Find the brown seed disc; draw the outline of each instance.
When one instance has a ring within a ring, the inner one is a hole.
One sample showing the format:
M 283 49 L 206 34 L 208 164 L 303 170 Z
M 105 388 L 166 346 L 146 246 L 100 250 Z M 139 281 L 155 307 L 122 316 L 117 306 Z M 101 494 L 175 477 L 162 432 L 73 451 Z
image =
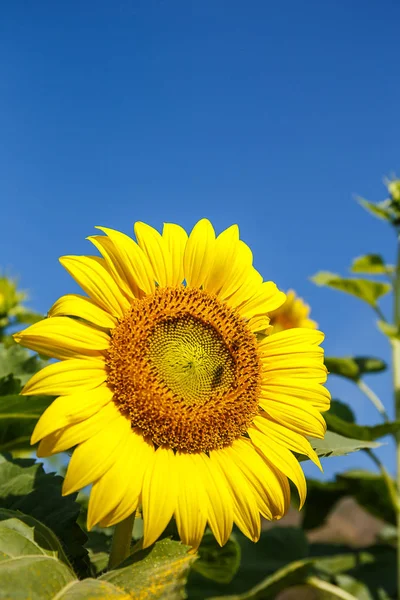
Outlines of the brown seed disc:
M 108 383 L 114 390 L 114 400 L 122 412 L 131 418 L 132 427 L 137 427 L 157 445 L 166 445 L 173 449 L 190 452 L 206 452 L 227 446 L 244 433 L 257 413 L 261 374 L 261 367 L 256 337 L 236 310 L 219 301 L 217 297 L 202 290 L 180 286 L 172 288 L 158 288 L 154 294 L 135 301 L 131 308 L 113 331 L 107 359 Z

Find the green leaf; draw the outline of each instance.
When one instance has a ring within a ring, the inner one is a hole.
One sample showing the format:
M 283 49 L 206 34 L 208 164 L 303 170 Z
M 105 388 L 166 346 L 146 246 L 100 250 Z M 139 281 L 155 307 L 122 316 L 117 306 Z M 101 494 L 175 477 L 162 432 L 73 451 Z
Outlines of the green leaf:
M 13 374 L 9 374 L 0 378 L 0 396 L 11 395 L 18 394 L 21 389 L 21 382 L 19 379 L 15 378 Z
M 382 202 L 377 203 L 373 203 L 364 199 L 360 197 L 357 199 L 361 206 L 362 206 L 369 212 L 374 216 L 380 219 L 385 220 L 391 222 L 393 217 L 393 213 L 390 209 L 390 204 L 391 204 L 390 200 L 386 200 Z
M 40 416 L 53 400 L 48 396 L 32 396 L 28 397 L 17 395 L 10 395 L 6 396 L 0 396 L 0 451 L 30 449 L 30 439 L 34 428 Z
M 0 377 L 4 377 L 11 374 L 20 380 L 22 385 L 23 385 L 30 379 L 32 375 L 45 365 L 45 361 L 40 360 L 37 355 L 32 355 L 25 349 L 13 342 L 11 346 L 7 347 L 2 343 L 0 343 Z
M 319 457 L 337 456 L 342 456 L 366 448 L 375 448 L 380 446 L 381 444 L 377 442 L 348 438 L 333 432 L 327 431 L 323 440 L 310 437 L 308 439 Z
M 229 583 L 235 575 L 239 567 L 241 557 L 240 546 L 233 535 L 225 545 L 221 548 L 213 536 L 210 532 L 206 532 L 203 538 L 200 546 L 198 550 L 198 558 L 192 568 L 205 577 L 220 583 Z
M 385 322 L 387 321 L 378 320 L 377 323 L 378 328 L 382 333 L 390 338 L 399 338 L 400 334 L 398 329 L 395 325 Z
M 42 523 L 28 515 L 25 515 L 19 511 L 13 511 L 5 509 L 0 509 L 0 560 L 26 554 L 30 555 L 37 554 L 43 554 L 55 557 L 61 560 L 70 567 L 71 566 L 58 539 L 52 531 Z
M 341 590 L 344 590 L 350 594 L 351 594 L 358 600 L 374 600 L 373 596 L 370 593 L 366 585 L 356 580 L 355 578 L 345 574 L 340 574 L 335 578 L 335 582 Z M 340 598 L 340 596 L 337 597 Z
M 87 551 L 83 546 L 86 540 L 86 536 L 76 522 L 81 507 L 75 502 L 76 494 L 63 497 L 61 493 L 62 483 L 62 478 L 52 473 L 45 473 L 42 464 L 30 459 L 11 459 L 0 455 L 0 507 L 12 510 L 18 510 L 25 514 L 30 515 L 50 528 L 62 543 L 66 553 L 70 559 L 76 572 L 80 575 L 87 575 L 90 567 Z
M 256 584 L 261 582 L 265 576 L 269 575 L 295 561 L 304 559 L 308 557 L 308 542 L 304 532 L 300 528 L 279 526 L 262 531 L 260 539 L 256 545 L 239 532 L 235 536 L 241 547 L 241 561 L 239 569 L 230 583 L 224 585 L 215 581 L 207 580 L 201 576 L 192 568 L 187 586 L 189 599 L 200 600 L 221 594 L 236 594 L 244 592 Z
M 220 596 L 211 598 L 208 600 L 274 600 L 280 592 L 289 587 L 303 583 L 307 577 L 313 570 L 313 560 L 305 560 L 303 561 L 296 561 L 277 571 L 272 575 L 265 578 L 262 582 L 255 586 L 245 593 L 226 596 Z
M 343 278 L 336 274 L 324 271 L 321 271 L 314 275 L 311 279 L 316 285 L 329 287 L 355 296 L 376 308 L 378 299 L 389 292 L 392 287 L 390 284 L 358 278 Z
M 75 577 L 71 570 L 63 563 L 52 557 L 48 556 L 39 555 L 37 556 L 21 556 L 4 560 L 0 562 L 0 579 L 1 583 L 0 596 L 0 600 L 8 600 L 12 598 L 36 600 L 53 600 L 57 593 L 61 590 L 69 583 L 75 580 Z
M 44 319 L 44 316 L 38 313 L 33 312 L 22 307 L 15 315 L 15 322 L 19 324 L 31 325 L 36 323 Z
M 317 528 L 323 524 L 333 508 L 339 500 L 346 496 L 347 492 L 347 487 L 345 482 L 324 482 L 317 480 L 307 479 L 307 500 L 302 511 L 303 517 L 302 527 L 306 530 Z
M 388 523 L 396 523 L 396 517 L 394 509 L 387 490 L 386 484 L 381 475 L 372 472 L 361 470 L 355 470 L 343 473 L 337 476 L 337 481 L 345 484 L 347 489 L 348 494 L 354 496 L 358 503 L 369 512 Z
M 400 430 L 400 421 L 390 422 L 375 426 L 359 425 L 344 420 L 331 413 L 328 411 L 324 416 L 329 431 L 340 434 L 349 438 L 367 441 L 372 441 L 390 434 L 393 434 Z
M 381 255 L 375 254 L 368 254 L 366 255 L 360 256 L 354 259 L 351 266 L 350 270 L 354 273 L 373 274 L 382 274 L 386 275 L 394 271 L 394 265 L 386 265 Z
M 340 587 L 341 583 L 347 581 L 341 577 L 345 574 L 364 585 L 374 599 L 382 597 L 382 590 L 393 598 L 396 594 L 396 548 L 382 544 L 359 549 L 353 549 L 346 546 L 334 544 L 310 544 L 310 553 L 315 559 L 314 566 L 321 577 L 328 576 L 332 582 Z
M 355 423 L 355 417 L 354 413 L 350 407 L 345 403 L 336 399 L 332 399 L 328 413 L 324 413 L 324 419 L 327 414 L 334 415 L 345 421 L 349 423 Z
M 108 581 L 129 593 L 134 592 L 138 597 L 145 592 L 147 600 L 162 600 L 166 598 L 172 600 L 184 598 L 184 588 L 191 564 L 196 560 L 196 555 L 188 553 L 189 548 L 178 542 L 167 539 L 163 539 L 149 548 L 134 553 L 118 568 L 103 574 L 99 580 Z
M 382 360 L 378 358 L 367 356 L 356 356 L 354 357 L 325 357 L 325 364 L 330 374 L 334 374 L 356 381 L 361 378 L 364 374 L 371 374 L 381 372 L 387 369 L 387 364 Z
M 108 582 L 88 578 L 82 581 L 77 580 L 71 583 L 58 593 L 57 600 L 123 600 L 134 599 L 135 596 L 127 596 L 127 593 Z
M 95 529 L 87 533 L 88 539 L 85 545 L 88 551 L 90 560 L 94 568 L 94 572 L 98 574 L 103 571 L 107 567 L 111 545 L 112 536 L 108 529 L 104 530 Z M 81 514 L 80 519 L 83 518 Z

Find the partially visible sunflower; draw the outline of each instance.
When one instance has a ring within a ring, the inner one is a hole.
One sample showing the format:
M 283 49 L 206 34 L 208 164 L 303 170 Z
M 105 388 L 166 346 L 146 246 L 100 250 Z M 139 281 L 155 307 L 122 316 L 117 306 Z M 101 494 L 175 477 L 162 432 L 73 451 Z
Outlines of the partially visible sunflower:
M 310 310 L 310 306 L 304 302 L 302 298 L 298 297 L 293 290 L 289 290 L 286 294 L 286 301 L 277 309 L 269 313 L 271 330 L 269 333 L 274 333 L 293 328 L 306 328 L 315 329 L 319 326 L 314 320 L 309 319 Z
M 269 519 L 278 519 L 286 513 L 290 500 L 289 477 L 297 487 L 302 505 L 307 491 L 303 472 L 293 452 L 305 454 L 320 467 L 318 458 L 305 436 L 324 437 L 326 426 L 320 412 L 328 410 L 330 397 L 323 385 L 327 373 L 323 362 L 322 333 L 303 327 L 268 336 L 257 336 L 269 328 L 268 314 L 283 304 L 286 296 L 271 282 L 265 282 L 252 265 L 252 252 L 239 238 L 238 226 L 231 226 L 216 237 L 210 221 L 203 219 L 196 224 L 189 237 L 179 225 L 166 223 L 161 234 L 144 223 L 135 223 L 136 241 L 113 229 L 99 228 L 105 235 L 89 237 L 102 256 L 65 256 L 59 260 L 88 295 L 64 295 L 53 305 L 46 319 L 15 335 L 15 339 L 26 347 L 60 360 L 36 373 L 22 390 L 25 395 L 44 394 L 59 396 L 41 416 L 32 437 L 32 444 L 40 440 L 37 456 L 44 457 L 75 447 L 62 490 L 66 495 L 93 483 L 88 510 L 88 528 L 98 523 L 106 527 L 122 521 L 141 506 L 144 522 L 144 547 L 154 543 L 174 515 L 182 542 L 195 548 L 199 545 L 207 522 L 221 546 L 228 540 L 234 521 L 247 537 L 256 541 L 260 534 L 260 514 Z

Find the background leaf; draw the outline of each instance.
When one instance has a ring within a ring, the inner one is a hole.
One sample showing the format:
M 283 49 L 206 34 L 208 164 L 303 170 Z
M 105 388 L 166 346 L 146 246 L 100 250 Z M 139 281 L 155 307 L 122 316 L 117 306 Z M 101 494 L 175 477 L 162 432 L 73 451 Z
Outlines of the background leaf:
M 380 446 L 381 444 L 377 442 L 367 441 L 349 438 L 330 431 L 327 431 L 323 440 L 310 437 L 308 438 L 312 446 L 315 450 L 318 456 L 322 457 L 335 456 L 341 456 L 366 448 L 375 448 Z
M 351 271 L 355 273 L 374 274 L 383 274 L 385 275 L 394 271 L 394 265 L 386 265 L 381 255 L 377 254 L 368 254 L 366 255 L 360 256 L 354 259 L 351 266 Z
M 41 360 L 37 355 L 31 355 L 28 350 L 14 343 L 12 343 L 8 348 L 4 343 L 0 343 L 0 377 L 4 377 L 12 374 L 14 378 L 18 378 L 23 386 L 30 378 L 30 377 L 46 364 L 46 361 Z
M 196 555 L 188 553 L 189 548 L 178 542 L 167 539 L 163 539 L 149 548 L 134 553 L 118 568 L 103 574 L 99 579 L 113 584 L 129 593 L 134 592 L 139 598 L 141 593 L 145 593 L 148 600 L 162 600 L 166 598 L 173 600 L 179 600 L 184 597 L 184 588 L 191 564 L 196 560 Z
M 388 293 L 391 289 L 391 284 L 379 282 L 358 278 L 343 278 L 336 274 L 324 271 L 320 271 L 310 279 L 319 286 L 326 286 L 355 296 L 364 301 L 373 307 L 377 307 L 377 300 L 382 296 Z
M 327 356 L 324 360 L 326 366 L 330 374 L 334 374 L 340 376 L 356 381 L 364 374 L 370 374 L 382 372 L 387 369 L 387 364 L 381 359 L 369 356 L 341 357 L 331 357 Z
M 0 579 L 1 583 L 0 592 L 0 599 L 9 600 L 12 598 L 16 598 L 35 600 L 53 600 L 57 593 L 61 591 L 67 584 L 75 580 L 75 577 L 71 570 L 63 563 L 52 557 L 39 555 L 37 556 L 21 556 L 4 560 L 0 562 Z
M 385 423 L 376 426 L 358 425 L 354 423 L 351 423 L 340 418 L 329 411 L 323 414 L 328 427 L 328 430 L 342 435 L 351 438 L 366 441 L 372 441 L 390 434 L 393 434 L 400 430 L 400 421 Z
M 42 464 L 30 459 L 14 459 L 0 455 L 0 507 L 12 510 L 18 510 L 27 515 L 31 515 L 51 529 L 62 543 L 65 551 L 77 573 L 82 576 L 90 574 L 90 566 L 87 551 L 83 546 L 86 540 L 86 536 L 76 522 L 81 507 L 75 502 L 76 494 L 63 497 L 61 494 L 62 478 L 52 473 L 45 473 Z
M 229 583 L 235 575 L 240 565 L 241 553 L 239 544 L 233 535 L 221 549 L 211 532 L 206 532 L 198 550 L 198 558 L 193 565 L 193 569 L 205 577 L 220 583 Z
M 382 219 L 390 222 L 395 217 L 390 209 L 391 200 L 385 200 L 381 202 L 377 203 L 373 203 L 364 199 L 360 197 L 357 199 L 361 206 L 362 206 L 369 212 L 374 216 L 380 219 Z
M 17 395 L 9 395 L 5 396 L 0 396 L 0 452 L 15 450 L 31 449 L 30 440 L 34 428 L 41 415 L 52 401 L 52 397 L 46 396 L 32 396 L 28 397 Z

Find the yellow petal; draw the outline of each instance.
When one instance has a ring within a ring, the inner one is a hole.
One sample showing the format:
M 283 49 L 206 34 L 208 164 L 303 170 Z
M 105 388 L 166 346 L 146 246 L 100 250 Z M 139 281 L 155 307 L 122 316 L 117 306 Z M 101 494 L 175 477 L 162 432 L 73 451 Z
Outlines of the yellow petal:
M 306 497 L 306 483 L 304 474 L 297 460 L 291 452 L 282 446 L 275 443 L 272 439 L 267 437 L 254 427 L 249 427 L 248 433 L 253 443 L 264 455 L 278 469 L 292 481 L 296 486 L 298 490 L 300 501 L 300 509 L 303 505 Z
M 255 316 L 250 319 L 248 323 L 249 329 L 254 333 L 259 333 L 263 332 L 267 333 L 272 328 L 270 325 L 270 320 L 268 316 L 261 315 L 263 316 Z
M 240 306 L 257 295 L 260 291 L 263 282 L 262 277 L 254 267 L 249 266 L 243 274 L 241 285 L 234 290 L 229 296 L 221 293 L 219 295 L 228 305 L 235 308 Z
M 234 259 L 233 258 L 232 267 L 229 278 L 226 278 L 222 287 L 218 294 L 222 301 L 233 296 L 233 301 L 230 305 L 235 307 L 235 296 L 245 283 L 249 281 L 254 282 L 254 275 L 262 283 L 262 278 L 252 266 L 253 258 L 250 248 L 240 239 L 237 243 Z
M 68 317 L 61 316 L 47 318 L 32 325 L 26 329 L 14 335 L 14 339 L 23 346 L 40 353 L 58 359 L 77 358 L 83 358 L 86 356 L 101 356 L 108 347 L 110 343 L 110 339 L 109 335 L 92 327 L 92 326 Z
M 285 376 L 288 380 L 292 378 L 299 378 L 303 379 L 308 378 L 318 383 L 324 383 L 327 378 L 327 370 L 323 362 L 321 353 L 317 350 L 313 356 L 311 352 L 307 354 L 299 353 L 272 357 L 270 356 L 265 357 L 261 353 L 262 365 L 262 370 L 265 377 L 273 379 L 276 375 L 280 377 Z
M 254 418 L 253 423 L 267 438 L 271 438 L 276 444 L 280 444 L 293 452 L 305 455 L 311 460 L 322 470 L 320 461 L 317 455 L 311 446 L 310 442 L 302 435 L 289 429 L 270 419 L 269 419 L 265 413 Z
M 326 431 L 326 423 L 319 411 L 310 404 L 304 401 L 300 401 L 290 396 L 285 397 L 282 401 L 276 401 L 267 396 L 262 389 L 259 404 L 273 419 L 292 430 L 303 435 L 307 435 L 319 438 L 323 438 Z
M 184 279 L 183 259 L 188 238 L 186 231 L 179 225 L 171 223 L 164 223 L 162 236 L 171 254 L 173 275 L 171 276 L 170 285 L 172 286 L 181 284 Z
M 221 470 L 216 463 L 211 463 L 210 458 L 204 454 L 195 454 L 193 456 L 199 476 L 203 480 L 205 489 L 208 497 L 207 507 L 207 519 L 210 527 L 218 543 L 222 546 L 228 541 L 232 530 L 233 522 L 233 500 L 226 483 L 225 478 Z
M 144 476 L 142 495 L 142 505 L 144 529 L 144 534 L 143 547 L 146 548 L 155 542 L 164 530 L 172 517 L 176 507 L 177 493 L 177 487 L 178 483 L 176 473 L 174 452 L 169 448 L 160 446 L 153 455 L 153 459 Z
M 113 392 L 107 385 L 102 385 L 92 390 L 79 391 L 71 395 L 61 396 L 54 400 L 50 406 L 44 412 L 36 425 L 31 438 L 31 444 L 35 444 L 39 440 L 53 432 L 66 426 L 74 424 L 89 418 L 95 413 L 113 399 Z
M 49 317 L 64 316 L 73 316 L 78 317 L 103 328 L 114 328 L 118 322 L 110 313 L 105 311 L 101 308 L 92 300 L 83 296 L 75 294 L 68 294 L 70 295 L 65 295 L 55 302 L 48 314 Z
M 269 336 L 262 341 L 260 345 L 264 351 L 273 354 L 279 354 L 284 352 L 289 353 L 296 347 L 300 348 L 304 346 L 315 351 L 315 346 L 321 344 L 324 339 L 324 334 L 318 330 L 305 328 L 296 327 L 291 329 L 284 330 L 276 333 L 272 336 Z
M 144 474 L 149 468 L 155 451 L 153 443 L 148 439 L 143 438 L 139 430 L 132 430 L 132 435 L 129 436 L 125 467 L 121 466 L 121 476 L 125 477 L 127 484 L 125 491 L 119 503 L 107 515 L 97 520 L 97 513 L 93 512 L 93 525 L 99 521 L 102 527 L 109 527 L 125 519 L 136 510 L 142 490 Z M 98 510 L 102 510 L 100 504 L 98 503 Z M 110 492 L 113 488 L 108 488 Z
M 85 238 L 88 240 L 95 246 L 105 260 L 108 271 L 123 294 L 131 301 L 137 297 L 141 297 L 143 294 L 138 286 L 131 281 L 129 281 L 125 273 L 127 270 L 125 262 L 118 251 L 113 242 L 109 237 L 102 235 L 97 235 Z
M 263 282 L 259 287 L 256 293 L 237 307 L 242 317 L 248 319 L 254 316 L 265 314 L 281 306 L 285 301 L 286 297 L 283 292 L 279 291 L 275 283 L 269 281 L 267 282 Z
M 48 435 L 41 441 L 37 450 L 38 457 L 45 457 L 67 450 L 97 434 L 101 430 L 106 429 L 113 420 L 122 418 L 121 414 L 115 405 L 111 402 L 102 407 L 94 414 L 83 421 L 67 426 Z
M 328 410 L 330 405 L 330 394 L 328 390 L 320 384 L 306 379 L 289 379 L 285 377 L 274 377 L 263 384 L 263 390 L 265 397 L 278 402 L 283 401 L 288 396 L 298 400 L 309 402 L 315 408 L 321 412 Z
M 64 481 L 62 493 L 66 495 L 74 492 L 99 479 L 115 462 L 119 455 L 120 449 L 124 444 L 131 431 L 131 425 L 129 420 L 120 414 L 118 418 L 113 419 L 109 424 L 103 427 L 98 433 L 79 445 L 74 451 L 68 467 L 67 473 Z
M 83 256 L 65 256 L 60 258 L 60 262 L 69 273 L 87 294 L 101 307 L 115 317 L 121 318 L 129 307 L 129 303 L 117 285 L 107 269 L 105 260 L 97 257 Z
M 107 377 L 104 360 L 96 359 L 70 359 L 65 361 L 51 364 L 45 367 L 33 376 L 26 384 L 21 392 L 22 395 L 68 395 L 80 391 L 94 389 L 103 383 Z
M 147 294 L 153 293 L 155 289 L 155 283 L 154 272 L 146 255 L 136 242 L 128 236 L 115 230 L 103 227 L 96 227 L 102 231 L 112 240 L 115 249 L 114 251 L 119 258 L 118 262 L 123 266 L 126 279 L 132 288 L 138 287 Z
M 131 478 L 135 479 L 137 476 L 134 468 L 137 464 L 138 460 L 138 449 L 136 446 L 136 440 L 143 438 L 132 432 L 132 435 L 127 436 L 124 444 L 119 449 L 119 453 L 115 462 L 106 473 L 94 482 L 90 494 L 87 522 L 89 530 L 97 523 L 107 516 L 122 500 L 126 495 L 126 491 Z M 139 493 L 135 496 L 138 498 Z
M 244 475 L 231 455 L 225 450 L 210 451 L 210 459 L 212 463 L 217 463 L 224 475 L 228 487 L 231 493 L 233 500 L 234 520 L 243 533 L 254 542 L 259 539 L 261 526 L 259 510 L 251 488 L 248 484 Z
M 178 452 L 175 456 L 175 466 L 177 473 L 179 487 L 175 515 L 179 535 L 183 543 L 195 549 L 199 546 L 204 533 L 207 517 L 206 507 L 208 500 L 204 487 L 203 481 L 196 467 L 196 462 L 193 458 L 193 455 Z
M 214 230 L 210 222 L 206 219 L 201 219 L 194 227 L 187 242 L 184 257 L 184 273 L 187 286 L 200 288 L 206 280 L 214 262 L 215 250 L 215 235 Z
M 160 233 L 150 226 L 142 222 L 136 222 L 134 226 L 134 231 L 139 245 L 148 258 L 154 273 L 156 282 L 163 287 L 173 285 L 173 270 L 172 257 L 164 240 Z
M 290 504 L 290 490 L 286 476 L 282 475 L 273 465 L 265 460 L 263 456 L 259 453 L 250 440 L 243 438 L 238 438 L 227 450 L 242 471 L 251 487 L 261 513 L 267 519 L 281 518 L 288 511 Z
M 238 248 L 239 236 L 239 230 L 237 225 L 233 225 L 222 232 L 217 238 L 215 244 L 214 260 L 205 283 L 204 288 L 210 293 L 218 294 L 224 285 L 226 281 L 230 281 L 231 276 Z

